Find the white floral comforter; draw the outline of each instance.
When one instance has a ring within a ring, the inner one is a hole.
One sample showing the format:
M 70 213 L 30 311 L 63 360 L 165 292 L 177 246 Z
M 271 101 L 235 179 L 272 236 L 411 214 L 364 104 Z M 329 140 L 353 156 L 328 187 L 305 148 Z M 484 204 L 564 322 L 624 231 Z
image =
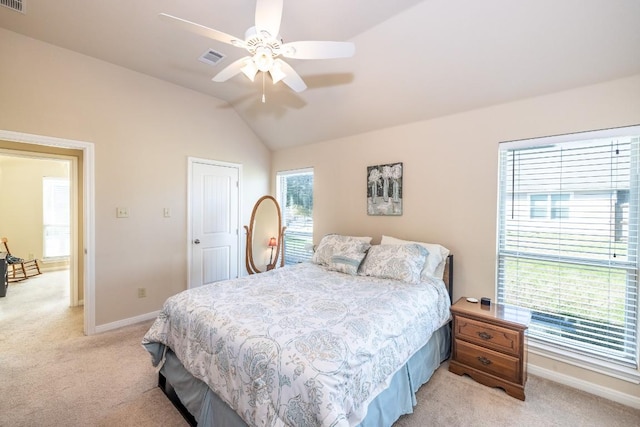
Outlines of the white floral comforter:
M 332 272 L 312 263 L 304 263 L 260 274 L 213 284 L 185 291 L 168 299 L 157 319 L 143 339 L 143 344 L 157 342 L 170 347 L 191 374 L 204 382 L 234 409 L 251 426 L 344 426 L 357 424 L 365 417 L 368 403 L 387 386 L 388 380 L 430 337 L 433 332 L 449 320 L 449 298 L 443 283 L 437 279 L 416 284 Z

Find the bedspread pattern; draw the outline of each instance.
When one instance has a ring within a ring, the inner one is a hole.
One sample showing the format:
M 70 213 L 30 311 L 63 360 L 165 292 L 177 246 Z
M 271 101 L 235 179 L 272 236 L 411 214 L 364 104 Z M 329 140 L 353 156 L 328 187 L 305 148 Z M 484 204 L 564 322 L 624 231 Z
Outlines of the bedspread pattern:
M 170 347 L 191 374 L 204 382 L 234 409 L 250 426 L 340 426 L 355 425 L 365 417 L 367 404 L 385 388 L 390 377 L 428 340 L 432 333 L 449 319 L 449 300 L 443 282 L 436 280 L 415 284 L 331 272 L 315 264 L 305 263 L 257 275 L 221 282 L 182 292 L 168 299 L 158 317 L 143 339 L 143 344 L 157 342 Z

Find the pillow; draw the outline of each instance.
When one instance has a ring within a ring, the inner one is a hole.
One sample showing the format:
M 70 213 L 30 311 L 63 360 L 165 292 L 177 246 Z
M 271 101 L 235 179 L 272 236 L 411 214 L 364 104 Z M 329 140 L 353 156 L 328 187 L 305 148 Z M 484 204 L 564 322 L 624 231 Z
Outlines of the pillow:
M 331 256 L 327 268 L 331 270 L 352 275 L 356 275 L 358 273 L 358 269 L 362 261 L 365 257 L 366 253 L 351 248 L 343 252 L 338 250 Z
M 365 253 L 370 246 L 370 244 L 354 237 L 335 234 L 328 234 L 323 237 L 318 245 L 318 246 L 311 259 L 312 262 L 321 265 L 329 265 L 332 256 L 348 253 Z
M 419 244 L 429 251 L 428 257 L 421 275 L 422 279 L 424 279 L 428 276 L 436 277 L 442 280 L 444 276 L 444 271 L 447 258 L 450 252 L 448 249 L 438 244 L 401 240 L 393 237 L 382 235 L 381 244 Z
M 402 244 L 396 245 L 383 244 L 371 246 L 361 266 L 360 275 L 398 280 L 410 283 L 418 283 L 421 279 L 421 272 L 425 264 L 428 253 L 428 250 L 419 244 Z
M 364 242 L 368 244 L 370 244 L 372 239 L 372 237 L 366 236 L 348 236 L 353 238 Z

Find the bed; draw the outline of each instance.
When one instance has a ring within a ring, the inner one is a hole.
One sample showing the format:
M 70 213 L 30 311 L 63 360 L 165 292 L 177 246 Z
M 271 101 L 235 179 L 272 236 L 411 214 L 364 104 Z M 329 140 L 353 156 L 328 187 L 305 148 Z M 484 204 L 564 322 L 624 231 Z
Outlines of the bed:
M 328 234 L 319 244 L 312 261 L 184 291 L 168 299 L 142 342 L 159 372 L 159 385 L 192 426 L 391 426 L 402 414 L 411 413 L 416 403 L 415 392 L 450 355 L 450 315 L 453 257 L 440 245 L 403 241 L 384 237 L 380 245 L 370 245 L 366 239 Z

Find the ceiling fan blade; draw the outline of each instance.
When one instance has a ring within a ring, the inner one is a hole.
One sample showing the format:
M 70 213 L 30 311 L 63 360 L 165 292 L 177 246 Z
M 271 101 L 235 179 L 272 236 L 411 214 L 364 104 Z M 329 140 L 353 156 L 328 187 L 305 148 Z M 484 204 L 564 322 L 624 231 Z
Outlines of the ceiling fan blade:
M 160 13 L 159 18 L 166 22 L 185 30 L 222 42 L 235 45 L 240 47 L 244 45 L 244 40 L 217 30 L 212 29 L 208 27 L 170 15 L 164 13 Z
M 294 42 L 282 44 L 281 55 L 287 58 L 302 59 L 318 59 L 341 58 L 347 58 L 351 56 L 355 53 L 356 49 L 355 45 L 350 42 L 335 42 L 313 41 L 307 41 L 305 42 Z
M 281 49 L 282 56 L 295 59 L 324 59 L 350 57 L 354 55 L 355 51 L 355 45 L 350 42 L 316 41 L 298 41 L 284 44 Z
M 242 72 L 242 68 L 247 64 L 247 60 L 251 60 L 251 58 L 247 56 L 239 59 L 235 61 L 222 70 L 212 78 L 213 81 L 218 82 L 223 82 L 238 74 Z
M 258 33 L 265 31 L 274 39 L 278 36 L 280 27 L 283 7 L 283 0 L 257 0 L 255 15 L 255 26 Z
M 303 80 L 291 66 L 287 63 L 277 58 L 276 61 L 279 65 L 281 70 L 285 75 L 285 77 L 281 79 L 284 83 L 296 92 L 300 92 L 304 91 L 307 87 Z

